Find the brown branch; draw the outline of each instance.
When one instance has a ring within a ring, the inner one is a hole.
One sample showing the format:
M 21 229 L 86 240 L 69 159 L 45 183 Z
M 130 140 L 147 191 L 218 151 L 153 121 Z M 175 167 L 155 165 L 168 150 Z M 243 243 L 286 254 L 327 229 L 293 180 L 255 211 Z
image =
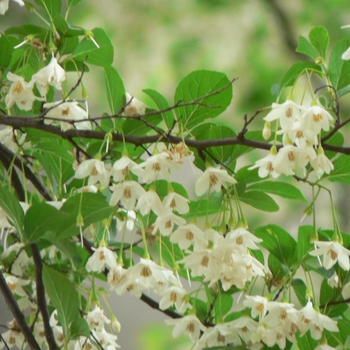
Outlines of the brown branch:
M 26 322 L 25 318 L 22 312 L 19 308 L 17 302 L 14 297 L 8 286 L 4 277 L 0 270 L 0 290 L 4 298 L 4 299 L 16 321 L 17 324 L 25 338 L 30 348 L 34 350 L 40 350 L 40 346 L 39 346 L 30 329 Z

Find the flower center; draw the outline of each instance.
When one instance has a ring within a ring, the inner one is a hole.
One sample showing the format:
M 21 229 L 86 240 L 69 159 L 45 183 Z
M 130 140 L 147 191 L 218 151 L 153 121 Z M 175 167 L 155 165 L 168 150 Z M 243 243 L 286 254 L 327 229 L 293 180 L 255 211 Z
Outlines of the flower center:
M 220 333 L 218 333 L 217 338 L 217 342 L 220 343 L 225 343 L 225 337 Z
M 200 263 L 202 266 L 207 267 L 209 262 L 209 257 L 207 256 L 203 256 L 203 258 L 202 258 Z
M 99 259 L 102 261 L 106 259 L 106 255 L 105 257 L 104 251 L 100 251 L 99 255 Z
M 170 204 L 170 208 L 172 209 L 176 208 L 176 203 L 175 199 L 172 199 L 171 203 Z
M 323 118 L 322 114 L 313 114 L 313 121 L 317 123 L 321 121 Z
M 213 186 L 217 184 L 219 180 L 217 176 L 214 174 L 210 174 L 209 181 L 211 186 Z
M 328 254 L 334 262 L 335 261 L 338 259 L 338 254 L 332 249 L 331 248 L 328 252 Z
M 13 90 L 14 93 L 18 93 L 18 94 L 22 92 L 23 91 L 23 87 L 21 83 L 19 82 L 17 82 L 17 83 Z
M 286 117 L 290 118 L 291 117 L 293 116 L 293 108 L 292 107 L 288 107 L 286 111 Z
M 188 324 L 186 328 L 186 331 L 189 333 L 193 333 L 195 331 L 195 327 L 194 322 L 193 324 L 192 322 Z
M 61 112 L 62 116 L 68 116 L 70 112 L 70 111 L 69 107 L 68 107 L 64 109 L 63 108 Z
M 294 152 L 290 151 L 292 152 L 288 152 L 287 157 L 288 155 L 288 159 L 290 162 L 294 162 L 296 160 Z
M 152 165 L 152 170 L 155 172 L 159 172 L 161 169 L 161 167 L 159 163 L 157 162 Z
M 186 236 L 185 236 L 187 240 L 192 241 L 194 237 L 194 234 L 190 231 L 189 230 L 186 234 Z
M 175 292 L 171 292 L 170 296 L 170 300 L 173 304 L 174 303 L 177 301 L 177 294 Z
M 172 223 L 171 220 L 168 220 L 165 224 L 165 228 L 170 229 L 172 227 Z
M 152 276 L 152 269 L 151 271 L 150 267 L 146 266 L 144 267 L 143 267 L 141 271 L 140 276 L 144 277 L 148 277 Z
M 90 175 L 94 176 L 98 175 L 98 171 L 95 166 L 94 166 L 91 171 L 90 174 Z
M 242 245 L 243 243 L 243 238 L 244 237 L 240 236 L 236 238 L 236 242 L 238 245 Z

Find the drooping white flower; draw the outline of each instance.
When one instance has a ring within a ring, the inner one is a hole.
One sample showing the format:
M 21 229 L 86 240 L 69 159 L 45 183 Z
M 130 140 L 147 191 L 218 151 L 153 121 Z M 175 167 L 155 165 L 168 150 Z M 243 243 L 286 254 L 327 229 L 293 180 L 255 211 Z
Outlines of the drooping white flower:
M 304 308 L 300 310 L 302 317 L 300 324 L 302 335 L 306 333 L 309 329 L 310 330 L 312 338 L 317 340 L 321 338 L 323 333 L 323 329 L 326 329 L 332 332 L 339 332 L 337 322 L 329 317 L 320 313 L 313 308 L 313 303 L 309 300 Z
M 110 188 L 113 193 L 110 199 L 110 205 L 113 206 L 117 205 L 120 201 L 126 210 L 132 210 L 135 208 L 136 200 L 142 196 L 145 192 L 144 188 L 136 181 L 125 181 L 118 184 L 111 186 Z
M 16 294 L 23 297 L 27 295 L 22 286 L 28 285 L 31 282 L 28 280 L 21 279 L 11 275 L 8 275 L 4 277 L 8 286 L 11 291 Z
M 228 175 L 227 171 L 225 170 L 212 167 L 208 167 L 203 173 L 196 181 L 195 186 L 195 191 L 197 196 L 201 196 L 209 190 L 212 189 L 216 192 L 221 192 L 221 187 L 228 183 L 234 184 L 237 182 L 232 176 Z
M 335 271 L 332 276 L 327 280 L 328 285 L 332 287 L 333 288 L 338 288 L 340 284 L 339 277 Z
M 248 316 L 245 315 L 233 321 L 229 322 L 230 327 L 232 327 L 239 335 L 245 342 L 247 342 L 251 339 L 253 334 L 256 333 L 257 327 L 258 327 L 258 323 L 253 320 Z
M 53 57 L 48 65 L 41 69 L 35 74 L 32 77 L 32 79 L 35 83 L 42 97 L 45 97 L 48 92 L 50 85 L 54 86 L 58 91 L 62 89 L 61 85 L 65 80 L 66 78 L 64 69 L 59 65 L 56 58 Z
M 342 295 L 344 299 L 349 299 L 350 297 L 350 282 L 346 283 L 343 287 L 342 291 Z
M 161 214 L 164 209 L 161 201 L 157 193 L 151 189 L 150 190 L 146 192 L 139 197 L 136 209 L 139 209 L 142 215 L 144 215 L 149 214 L 151 210 L 157 215 L 161 215 Z
M 17 137 L 18 133 L 17 134 L 17 130 L 13 130 L 13 128 L 9 126 L 8 126 L 1 130 L 0 131 L 0 143 L 1 143 L 6 147 L 12 151 L 13 153 L 17 153 L 19 146 L 21 146 L 25 148 L 31 143 L 25 143 L 26 134 L 24 133 L 19 137 Z
M 133 116 L 142 115 L 145 113 L 146 109 L 146 105 L 142 102 L 136 98 L 132 96 L 128 93 L 126 93 L 126 105 L 124 109 L 124 114 L 127 116 Z
M 74 128 L 78 130 L 90 130 L 91 126 L 90 122 L 84 119 L 88 119 L 88 115 L 87 111 L 80 107 L 76 101 L 63 102 L 61 101 L 55 101 L 57 102 L 48 103 L 44 104 L 44 108 L 50 109 L 46 114 L 47 117 L 56 119 L 60 124 L 62 130 L 65 131 Z M 51 119 L 45 118 L 45 124 L 50 124 L 54 121 Z M 68 119 L 70 122 L 63 121 Z
M 33 103 L 37 98 L 35 96 L 33 92 L 33 86 L 34 82 L 27 83 L 24 78 L 15 74 L 8 72 L 7 79 L 12 82 L 8 93 L 5 98 L 6 108 L 10 108 L 16 103 L 17 107 L 22 110 L 28 111 L 32 109 Z
M 9 0 L 1 0 L 0 3 L 0 14 L 3 15 L 8 9 L 9 4 Z M 13 0 L 17 3 L 22 6 L 24 6 L 24 2 L 21 0 Z
M 310 160 L 311 165 L 315 171 L 316 171 L 319 178 L 323 176 L 324 173 L 329 174 L 334 168 L 333 164 L 332 163 L 327 157 L 324 153 L 323 148 L 320 146 L 317 151 L 317 157 L 314 159 Z
M 328 270 L 337 262 L 338 262 L 341 268 L 348 271 L 350 268 L 349 258 L 350 254 L 350 250 L 343 247 L 340 243 L 332 241 L 324 242 L 326 241 L 315 241 L 314 243 L 318 248 L 310 252 L 309 254 L 315 256 L 323 256 L 323 267 Z
M 286 132 L 292 130 L 295 121 L 301 118 L 301 112 L 303 107 L 290 100 L 288 100 L 281 104 L 273 103 L 272 106 L 272 110 L 263 118 L 266 122 L 270 122 L 275 120 L 279 120 L 279 123 L 283 132 Z
M 150 157 L 144 162 L 139 164 L 133 168 L 133 173 L 137 175 L 142 178 L 143 182 L 149 183 L 155 180 L 160 176 L 170 182 L 173 180 L 170 175 L 169 170 L 178 166 L 179 165 L 171 160 L 169 154 L 165 152 L 161 152 Z
M 109 185 L 110 177 L 110 173 L 105 167 L 104 162 L 98 159 L 89 159 L 81 162 L 78 167 L 75 173 L 75 178 L 81 179 L 89 176 L 88 185 L 90 186 L 95 184 L 99 181 L 105 187 Z
M 101 272 L 107 267 L 110 269 L 115 268 L 117 265 L 116 261 L 117 259 L 117 254 L 106 247 L 104 246 L 100 246 L 100 247 L 96 249 L 92 248 L 94 252 L 88 260 L 85 267 L 88 272 Z
M 122 156 L 121 158 L 116 161 L 113 165 L 112 169 L 112 173 L 111 173 L 115 182 L 119 182 L 124 181 L 126 176 L 130 174 L 130 171 L 138 164 L 126 156 Z
M 259 295 L 253 296 L 245 295 L 246 298 L 243 303 L 244 306 L 251 308 L 251 314 L 252 318 L 256 318 L 258 316 L 265 316 L 267 309 L 268 299 Z
M 247 230 L 243 228 L 237 228 L 227 233 L 226 238 L 232 239 L 236 241 L 237 247 L 238 249 L 242 248 L 243 253 L 244 252 L 248 249 L 259 249 L 259 247 L 254 243 L 259 243 L 263 240 L 255 236 Z
M 89 326 L 90 330 L 94 330 L 101 331 L 105 329 L 105 324 L 109 324 L 112 322 L 104 315 L 104 310 L 97 306 L 95 306 L 94 310 L 89 312 L 86 316 L 86 320 Z
M 279 150 L 274 160 L 274 168 L 277 173 L 281 174 L 290 175 L 294 175 L 294 169 L 295 169 L 299 154 L 301 151 L 301 149 L 293 145 L 287 145 L 279 149 Z
M 309 107 L 302 116 L 302 119 L 304 123 L 305 129 L 309 129 L 315 132 L 316 135 L 320 133 L 321 129 L 326 130 L 324 131 L 329 131 L 330 123 L 334 122 L 333 121 L 333 117 L 322 107 L 317 105 L 312 105 L 314 106 Z
M 188 206 L 189 199 L 186 198 L 175 192 L 171 191 L 164 197 L 163 202 L 162 202 L 165 209 L 170 208 L 171 210 L 175 210 L 180 214 L 184 214 L 188 213 L 189 209 L 189 204 Z
M 0 347 L 1 349 L 5 347 L 3 344 L 5 343 L 9 349 L 16 348 L 20 349 L 24 348 L 25 344 L 25 340 L 24 336 L 15 320 L 11 320 L 13 321 L 8 322 L 8 326 L 9 330 L 1 334 L 2 342 L 0 343 Z
M 175 326 L 173 330 L 172 334 L 174 338 L 178 338 L 179 336 L 185 332 L 187 332 L 189 338 L 192 343 L 194 343 L 198 340 L 200 335 L 200 331 L 204 331 L 207 329 L 206 328 L 195 315 L 191 315 L 191 314 L 178 319 L 171 319 L 165 320 L 166 325 L 171 325 Z
M 162 310 L 168 309 L 171 306 L 175 305 L 176 309 L 181 313 L 183 313 L 188 309 L 192 308 L 191 304 L 189 302 L 189 298 L 188 293 L 183 287 L 179 286 L 172 286 L 167 288 L 166 288 L 159 303 L 159 308 Z
M 270 153 L 267 156 L 255 162 L 255 165 L 252 166 L 247 169 L 251 170 L 259 167 L 258 172 L 259 177 L 264 178 L 270 175 L 274 178 L 277 178 L 281 175 L 275 169 L 274 162 L 275 164 L 276 154 Z
M 172 232 L 175 225 L 175 224 L 179 226 L 186 224 L 186 220 L 183 218 L 174 214 L 170 209 L 167 209 L 162 212 L 157 218 L 153 229 L 152 232 L 153 236 L 159 230 L 160 233 L 165 236 L 169 236 Z
M 185 225 L 180 226 L 171 234 L 170 239 L 171 242 L 178 244 L 181 249 L 186 249 L 193 245 L 195 250 L 203 249 L 207 247 L 209 242 L 205 236 L 204 232 L 195 225 L 190 223 Z

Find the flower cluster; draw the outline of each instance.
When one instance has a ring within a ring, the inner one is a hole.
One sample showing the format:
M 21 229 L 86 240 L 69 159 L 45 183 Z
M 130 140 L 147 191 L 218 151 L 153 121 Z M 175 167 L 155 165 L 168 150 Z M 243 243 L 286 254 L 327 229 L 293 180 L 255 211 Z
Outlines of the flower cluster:
M 268 123 L 275 121 L 278 123 L 279 129 L 275 135 L 282 135 L 283 146 L 278 149 L 278 153 L 275 144 L 271 149 L 269 155 L 262 159 L 257 161 L 250 169 L 259 168 L 259 177 L 265 177 L 270 175 L 274 178 L 278 178 L 281 174 L 288 175 L 294 175 L 296 169 L 305 174 L 308 164 L 312 167 L 320 178 L 324 173 L 329 174 L 333 169 L 333 165 L 326 156 L 320 143 L 319 138 L 322 130 L 329 131 L 334 118 L 322 106 L 315 104 L 309 107 L 305 107 L 287 99 L 287 101 L 281 104 L 274 103 L 271 110 L 263 119 Z

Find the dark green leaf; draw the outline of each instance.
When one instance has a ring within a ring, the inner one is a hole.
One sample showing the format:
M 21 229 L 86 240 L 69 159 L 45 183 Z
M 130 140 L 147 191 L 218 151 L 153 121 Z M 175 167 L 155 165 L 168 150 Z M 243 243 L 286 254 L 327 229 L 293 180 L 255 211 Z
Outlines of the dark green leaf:
M 278 285 L 282 279 L 283 280 L 286 275 L 287 275 L 286 270 L 286 265 L 282 264 L 281 263 L 274 255 L 270 254 L 268 257 L 268 266 L 273 276 L 273 279 Z
M 23 231 L 24 215 L 23 210 L 19 202 L 18 198 L 5 187 L 0 186 L 0 206 L 6 213 L 9 220 L 13 223 L 17 230 L 21 235 Z
M 124 119 L 122 126 L 123 131 L 125 134 L 129 134 L 135 136 L 140 135 L 145 136 L 148 132 L 152 131 L 152 128 L 148 125 L 153 125 L 155 127 L 160 123 L 161 123 L 163 119 L 161 115 L 154 115 L 152 116 L 147 116 L 147 123 L 149 124 L 144 123 L 142 120 L 132 119 Z
M 111 66 L 107 66 L 105 69 L 106 78 L 107 94 L 108 101 L 112 114 L 118 114 L 126 104 L 126 98 L 124 85 L 122 80 L 119 74 L 116 69 Z
M 324 59 L 325 59 L 330 41 L 330 38 L 328 32 L 326 28 L 322 26 L 316 26 L 311 29 L 311 30 L 309 34 L 309 38 L 312 45 L 317 51 L 320 56 Z
M 297 261 L 296 242 L 292 236 L 286 231 L 280 227 L 276 225 L 268 225 L 263 227 L 259 227 L 255 232 L 256 236 L 262 239 L 261 245 L 266 249 L 273 255 L 281 262 L 286 265 L 290 267 Z
M 324 175 L 324 178 L 326 178 L 330 181 L 335 182 L 340 182 L 350 184 L 350 165 L 349 156 L 344 154 L 340 156 L 333 162 L 334 168 L 334 170 L 328 175 Z
M 61 0 L 34 0 L 38 5 L 44 9 L 50 18 L 50 19 L 54 18 L 56 14 L 60 13 L 61 9 Z
M 227 108 L 231 101 L 232 97 L 232 86 L 225 74 L 213 71 L 199 70 L 191 73 L 184 78 L 177 87 L 174 99 L 176 103 L 185 103 L 193 101 L 197 101 L 199 102 L 184 107 L 176 108 L 176 114 L 180 125 L 182 125 L 186 130 L 190 129 L 209 118 L 213 118 L 219 115 Z
M 330 145 L 339 146 L 343 146 L 345 141 L 344 138 L 343 134 L 338 131 L 336 133 L 332 135 L 329 139 L 327 139 L 326 143 Z M 337 152 L 325 150 L 325 155 L 330 159 L 331 159 L 337 155 Z
M 72 54 L 72 55 L 67 58 L 69 60 L 75 60 L 86 61 L 91 64 L 104 67 L 112 65 L 114 54 L 113 47 L 109 38 L 103 29 L 99 28 L 92 29 L 93 40 L 89 37 L 84 38 L 78 45 Z M 93 42 L 94 39 L 98 46 Z
M 302 53 L 309 56 L 314 59 L 316 59 L 318 55 L 318 53 L 316 50 L 306 38 L 302 36 L 299 36 L 299 41 L 297 49 L 296 47 L 296 52 Z
M 11 61 L 13 51 L 13 47 L 5 35 L 4 35 L 0 37 L 0 53 L 1 51 L 0 60 L 0 68 L 2 68 L 3 69 L 8 67 Z
M 338 90 L 343 88 L 350 84 L 350 60 L 343 60 L 341 57 L 342 55 L 350 45 L 350 40 L 346 39 L 343 39 L 336 44 L 333 49 L 330 57 L 329 64 L 329 76 L 334 88 Z
M 90 330 L 89 326 L 84 318 L 81 317 L 78 312 L 71 325 L 70 330 L 70 336 L 72 339 L 77 338 L 81 336 L 89 337 L 90 335 Z
M 318 345 L 318 341 L 312 338 L 310 332 L 308 332 L 303 336 L 301 337 L 297 332 L 296 336 L 297 340 L 297 344 L 299 348 L 299 350 L 305 350 L 316 349 L 317 345 Z
M 191 201 L 189 207 L 190 205 L 190 210 L 188 214 L 182 215 L 183 218 L 188 219 L 192 218 L 193 217 L 202 217 L 208 215 L 216 214 L 219 211 L 223 209 L 223 207 L 221 203 L 221 196 L 214 194 L 213 193 L 210 197 L 209 201 L 207 200 L 201 199 L 197 201 Z
M 215 314 L 217 318 L 217 320 L 221 320 L 231 309 L 233 304 L 233 296 L 225 293 L 220 293 L 217 298 L 214 306 Z
M 348 307 L 345 303 L 343 304 L 328 305 L 329 302 L 343 300 L 343 298 L 340 293 L 339 289 L 335 288 L 332 288 L 328 283 L 326 278 L 322 282 L 321 286 L 320 297 L 320 305 L 325 306 L 327 306 L 323 309 L 323 313 L 324 313 L 330 317 L 340 317 L 348 308 Z
M 24 222 L 25 233 L 28 241 L 32 242 L 39 238 L 49 231 L 55 231 L 56 227 L 52 227 L 52 218 L 57 217 L 58 213 L 59 214 L 57 209 L 50 205 L 46 203 L 34 203 L 28 210 L 25 217 Z
M 64 36 L 66 41 L 67 37 L 76 37 L 84 35 L 85 33 L 84 29 L 78 27 L 74 27 L 70 26 L 70 25 L 61 14 L 57 14 L 54 19 L 55 28 L 63 38 Z M 61 44 L 64 45 L 64 44 L 65 43 Z
M 279 196 L 285 198 L 304 201 L 304 202 L 308 202 L 300 190 L 296 187 L 290 184 L 284 182 L 272 181 L 264 181 L 266 182 L 262 182 L 253 184 L 246 189 L 248 190 L 261 191 L 271 193 Z
M 248 170 L 249 166 L 250 167 L 252 166 L 250 165 L 243 167 L 237 171 L 234 177 L 237 181 L 239 183 L 244 182 L 248 184 L 248 183 L 252 183 L 257 182 L 263 180 L 259 177 L 258 173 L 258 169 L 256 168 L 257 169 Z
M 169 104 L 165 97 L 158 92 L 154 90 L 150 89 L 145 89 L 142 91 L 152 98 L 151 99 L 155 102 L 155 103 L 157 107 L 161 110 L 169 108 Z M 174 115 L 172 111 L 166 111 L 161 114 L 162 117 L 168 129 L 172 128 L 175 120 Z
M 300 226 L 298 231 L 297 250 L 297 258 L 298 262 L 302 263 L 304 259 L 309 257 L 309 251 L 311 250 L 312 246 L 310 242 L 310 237 L 313 230 L 313 226 Z
M 307 302 L 306 293 L 306 286 L 303 280 L 299 279 L 293 279 L 292 284 L 292 286 L 297 297 L 301 305 L 305 306 Z
M 69 334 L 69 328 L 72 322 L 76 317 L 78 313 L 79 303 L 79 298 L 78 293 L 74 285 L 70 282 L 66 276 L 60 273 L 54 269 L 44 265 L 42 274 L 43 280 L 44 285 L 51 302 L 57 310 L 57 318 L 60 324 L 63 328 L 65 336 Z
M 265 211 L 270 212 L 274 212 L 279 210 L 279 206 L 278 205 L 270 196 L 263 192 L 257 191 L 246 191 L 245 193 L 240 195 L 239 200 L 245 203 L 250 205 L 255 208 Z

